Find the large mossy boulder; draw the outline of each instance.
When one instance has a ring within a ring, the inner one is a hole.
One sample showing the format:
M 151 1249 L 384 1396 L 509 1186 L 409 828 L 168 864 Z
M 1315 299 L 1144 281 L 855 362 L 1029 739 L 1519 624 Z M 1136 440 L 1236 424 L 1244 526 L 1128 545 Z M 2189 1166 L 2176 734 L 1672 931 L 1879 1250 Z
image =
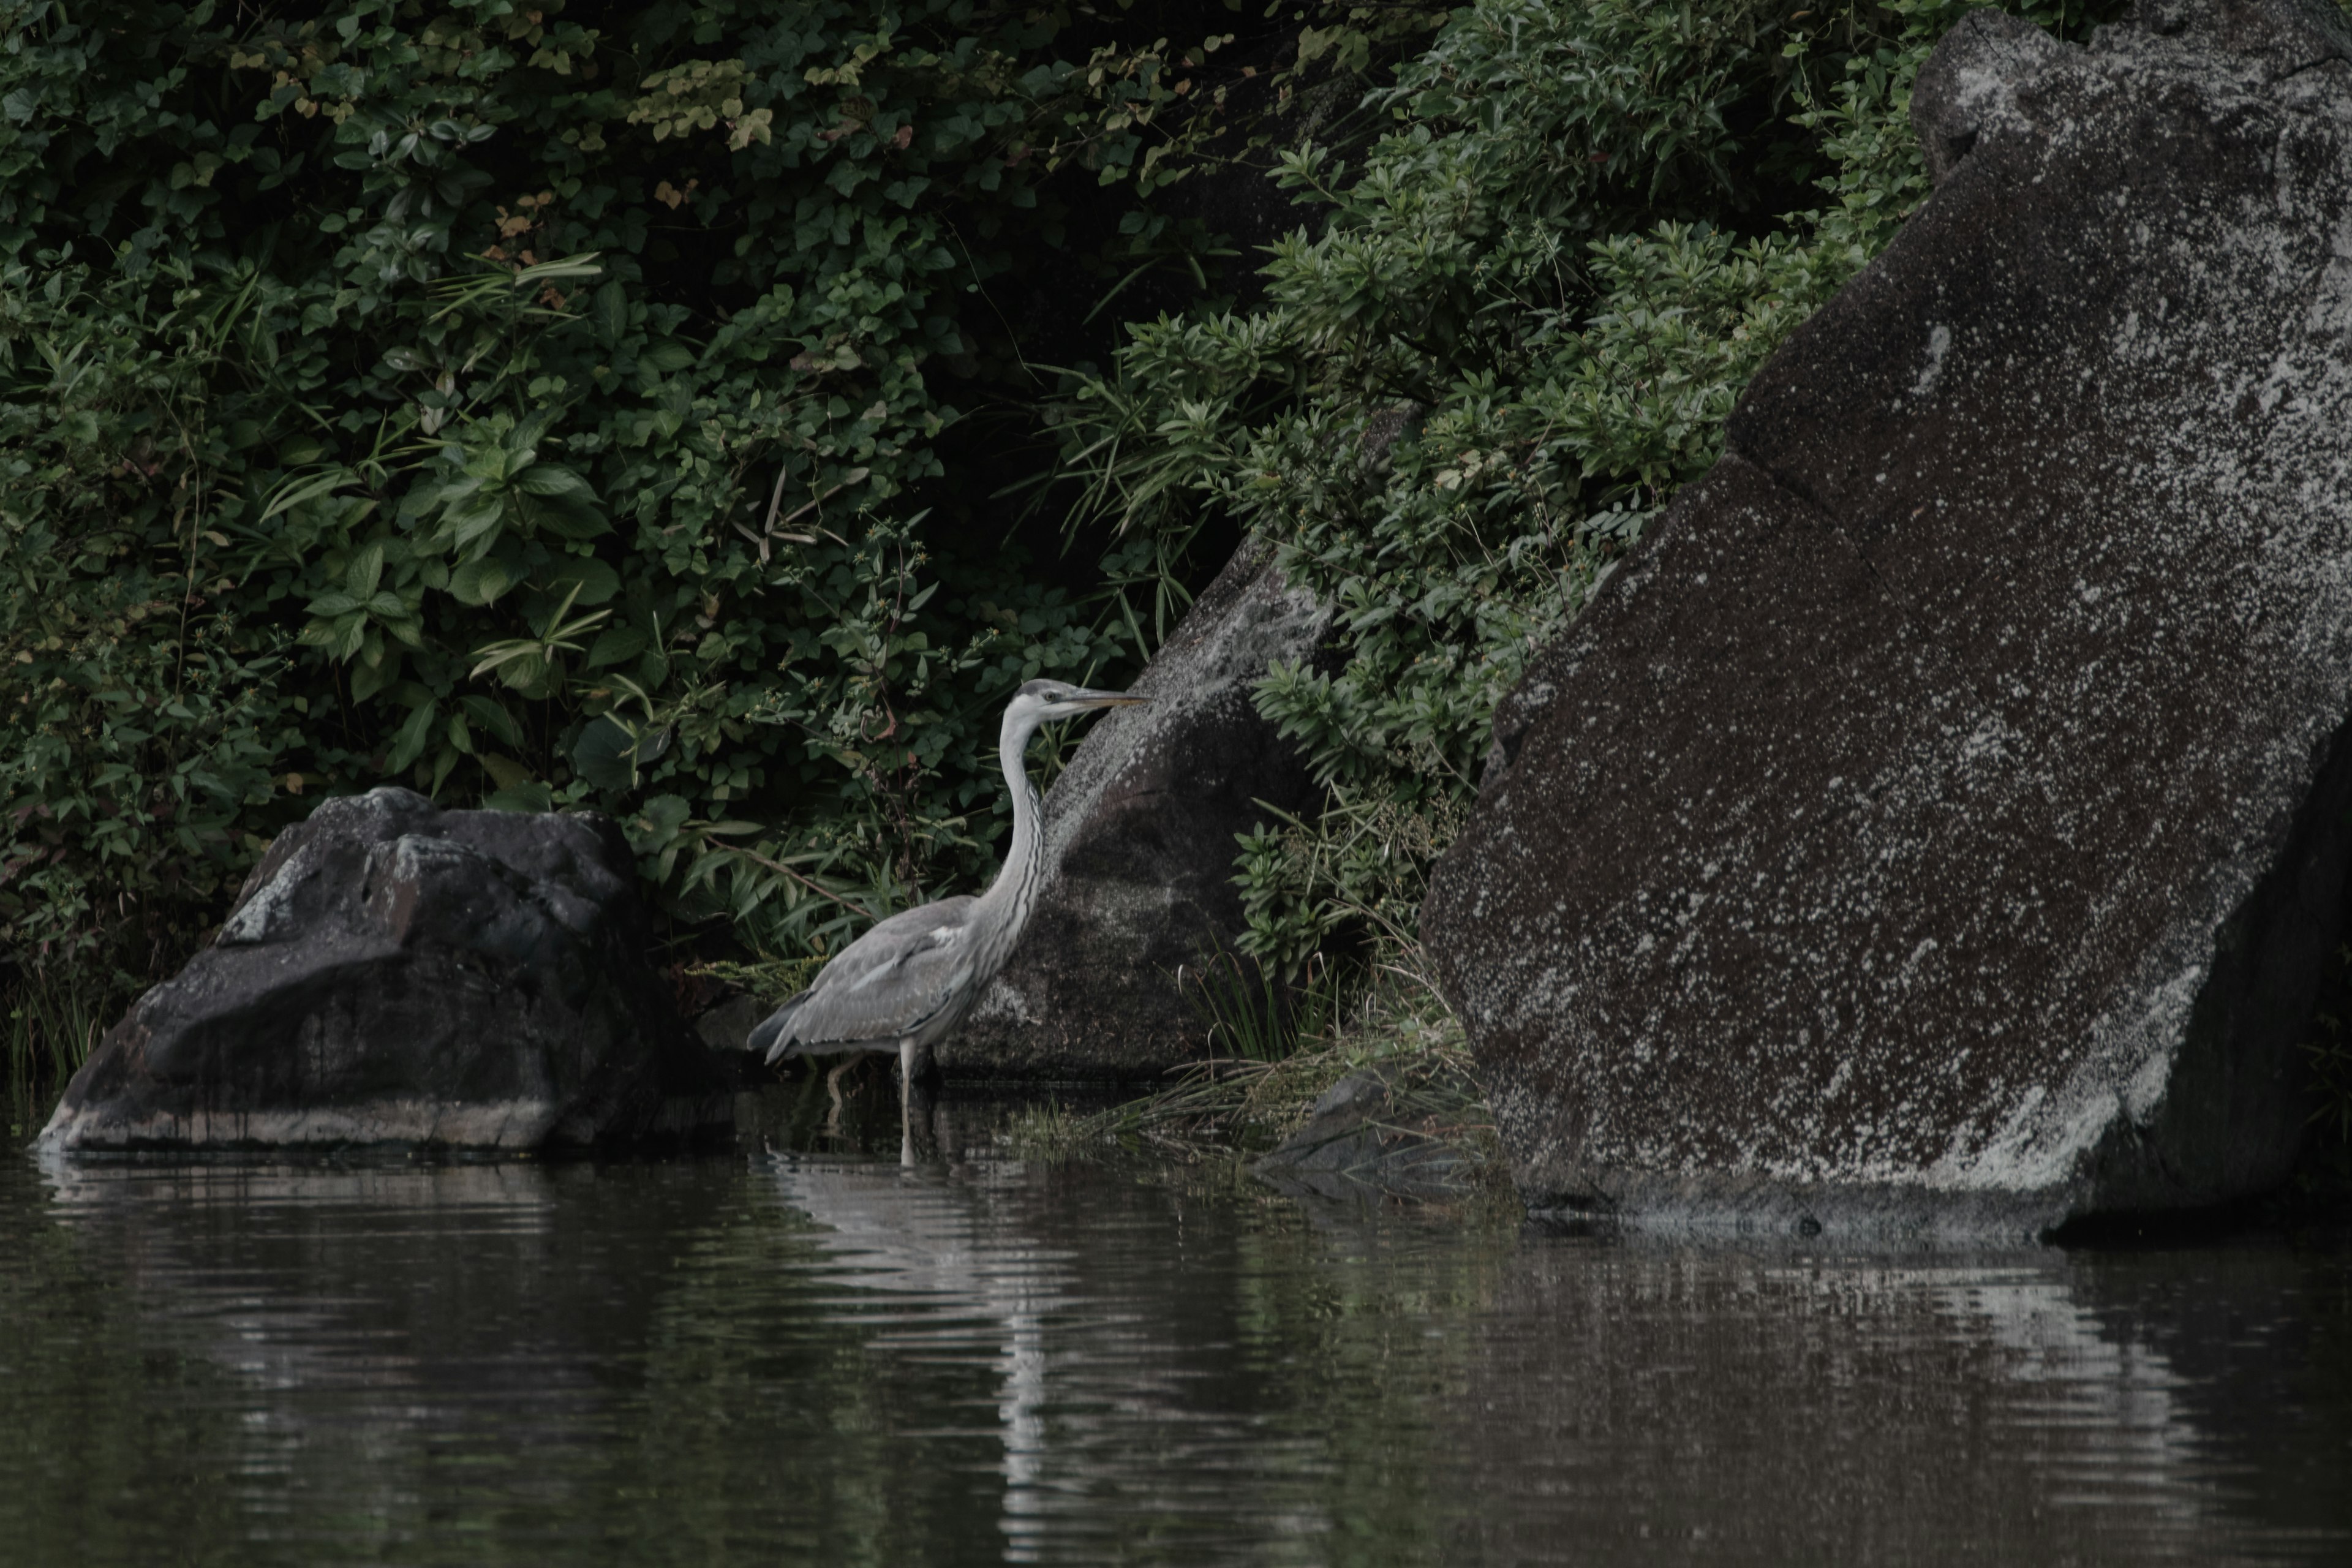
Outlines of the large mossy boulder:
M 1990 11 L 1964 20 L 1920 74 L 1912 113 L 1940 183 L 1894 245 L 1763 367 L 1731 422 L 1727 452 L 1506 702 L 1474 821 L 1437 870 L 1423 929 L 1480 1059 L 1519 1186 L 1535 1206 L 1699 1224 L 2039 1232 L 2082 1215 L 2210 1205 L 2273 1185 L 2289 1171 L 2309 1114 L 2303 1032 L 2341 930 L 2352 802 L 2352 35 L 2324 4 L 2157 5 L 2078 49 Z
M 1237 837 L 1282 811 L 1310 811 L 1318 793 L 1304 758 L 1255 707 L 1251 691 L 1275 660 L 1311 660 L 1329 623 L 1328 610 L 1283 580 L 1265 545 L 1249 542 L 1199 599 L 1132 689 L 1150 699 L 1149 706 L 1112 711 L 1096 723 L 1044 798 L 1045 882 L 1019 945 L 961 1029 L 936 1049 L 940 1070 L 950 1076 L 1116 1079 L 1147 1078 L 1204 1053 L 1208 1029 L 1179 974 L 1195 974 L 1234 946 L 1245 923 L 1234 873 Z
M 503 1151 L 590 1145 L 724 1130 L 732 1111 L 726 1078 L 686 1026 L 651 958 L 651 931 L 635 891 L 633 858 L 617 826 L 602 817 L 442 810 L 406 790 L 386 788 L 327 802 L 273 844 L 215 940 L 175 977 L 143 994 L 75 1077 L 41 1140 L 63 1150 L 409 1144 Z

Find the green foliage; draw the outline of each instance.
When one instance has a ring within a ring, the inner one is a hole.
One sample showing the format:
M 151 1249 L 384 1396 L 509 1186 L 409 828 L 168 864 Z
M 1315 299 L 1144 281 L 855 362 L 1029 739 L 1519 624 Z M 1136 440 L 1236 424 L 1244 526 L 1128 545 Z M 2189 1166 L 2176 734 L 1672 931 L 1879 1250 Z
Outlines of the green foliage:
M 939 879 L 976 875 L 993 833 L 988 743 L 1002 695 L 1039 673 L 1085 679 L 1119 650 L 1097 616 L 990 535 L 933 518 L 940 437 L 961 415 L 935 382 L 938 364 L 974 361 L 982 287 L 1058 237 L 1032 145 L 1100 120 L 1106 100 L 1051 50 L 1058 22 L 1007 4 L 656 0 L 574 20 L 558 0 L 331 0 L 322 6 L 126 4 L 106 12 L 22 0 L 0 57 L 0 788 L 12 834 L 0 856 L 0 946 L 20 969 L 67 961 L 135 978 L 183 952 L 273 831 L 328 794 L 396 781 L 455 804 L 620 812 L 674 911 L 734 914 L 756 943 L 799 952 Z
M 1278 244 L 1264 269 L 1265 303 L 1249 314 L 1199 312 L 1135 326 L 1111 369 L 1075 388 L 1058 412 L 1066 465 L 1085 481 L 1077 518 L 1116 524 L 1134 541 L 1184 539 L 1219 514 L 1275 541 L 1283 571 L 1337 607 L 1337 660 L 1276 668 L 1257 689 L 1258 707 L 1303 748 L 1330 795 L 1323 816 L 1245 838 L 1237 868 L 1252 923 L 1244 948 L 1293 972 L 1350 921 L 1400 938 L 1411 931 L 1424 874 L 1462 821 L 1496 702 L 1681 485 L 1713 464 L 1738 391 L 1772 348 L 1891 239 L 1927 188 L 1906 116 L 1912 78 L 1966 0 L 1805 9 L 1751 0 L 1674 7 L 1622 0 L 1478 0 L 1376 100 L 1393 124 L 1353 168 L 1319 145 L 1287 154 L 1282 178 L 1318 221 Z M 1765 197 L 1803 174 L 1824 200 L 1785 216 L 1761 210 Z M 2079 26 L 2088 20 L 2051 5 L 2028 13 Z

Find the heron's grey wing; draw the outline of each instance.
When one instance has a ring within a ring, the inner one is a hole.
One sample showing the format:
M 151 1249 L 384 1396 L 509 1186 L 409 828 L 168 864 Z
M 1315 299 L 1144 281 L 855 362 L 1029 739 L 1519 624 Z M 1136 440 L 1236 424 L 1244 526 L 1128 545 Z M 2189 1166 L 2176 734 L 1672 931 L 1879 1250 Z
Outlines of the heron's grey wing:
M 828 963 L 807 992 L 790 1002 L 755 1032 L 753 1044 L 775 1024 L 769 1039 L 769 1057 L 891 1047 L 960 1002 L 971 981 L 973 945 L 968 921 L 973 898 L 960 897 L 905 911 L 877 924 Z

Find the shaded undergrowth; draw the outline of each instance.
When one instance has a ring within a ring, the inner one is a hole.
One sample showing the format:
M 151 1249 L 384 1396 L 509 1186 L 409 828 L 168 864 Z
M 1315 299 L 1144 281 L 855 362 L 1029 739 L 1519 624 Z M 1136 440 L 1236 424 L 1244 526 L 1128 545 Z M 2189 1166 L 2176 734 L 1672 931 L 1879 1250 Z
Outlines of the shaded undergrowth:
M 121 1006 L 114 991 L 35 978 L 0 993 L 0 1008 L 5 1008 L 5 1031 L 0 1031 L 0 1115 L 10 1146 L 26 1142 L 38 1131 L 71 1077 L 90 1054 Z

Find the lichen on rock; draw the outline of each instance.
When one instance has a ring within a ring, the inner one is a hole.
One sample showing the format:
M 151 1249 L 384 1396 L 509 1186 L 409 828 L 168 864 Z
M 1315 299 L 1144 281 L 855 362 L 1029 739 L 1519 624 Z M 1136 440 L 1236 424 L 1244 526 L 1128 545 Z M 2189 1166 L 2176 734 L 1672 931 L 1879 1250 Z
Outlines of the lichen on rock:
M 1423 931 L 1478 1054 L 1516 1178 L 1531 1204 L 1675 1223 L 2033 1233 L 2090 1213 L 2195 1207 L 2260 1191 L 2285 1175 L 2309 1113 L 2296 1038 L 2339 931 L 2352 826 L 2352 32 L 2325 5 L 2250 0 L 2152 6 L 2080 49 L 1982 12 L 1955 28 L 1920 74 L 1912 113 L 1939 185 L 1895 243 L 1764 365 L 1730 423 L 1727 451 L 1503 706 L 1478 812 L 1435 876 Z
M 404 1144 L 514 1151 L 723 1131 L 731 1113 L 726 1077 L 683 1023 L 650 958 L 650 927 L 636 897 L 632 857 L 615 825 L 599 817 L 442 810 L 406 790 L 385 788 L 328 802 L 274 842 L 213 942 L 174 977 L 143 994 L 71 1081 L 41 1141 L 59 1151 Z

